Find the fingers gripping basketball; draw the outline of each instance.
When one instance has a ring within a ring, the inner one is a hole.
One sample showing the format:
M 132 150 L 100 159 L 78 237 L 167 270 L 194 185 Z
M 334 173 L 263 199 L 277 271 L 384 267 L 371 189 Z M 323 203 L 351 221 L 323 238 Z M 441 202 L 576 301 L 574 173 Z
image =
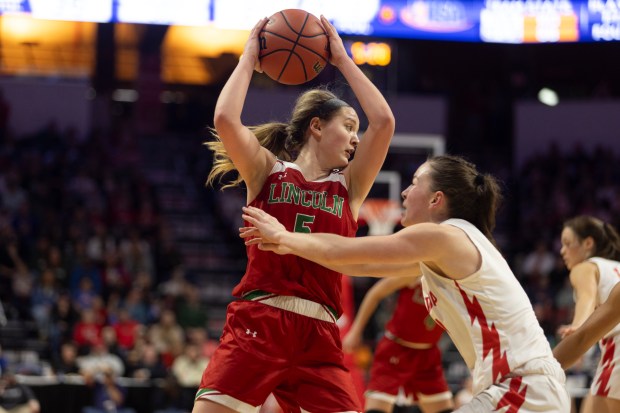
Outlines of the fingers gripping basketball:
M 286 9 L 272 15 L 259 34 L 260 46 L 259 58 L 262 70 L 271 78 L 283 84 L 295 85 L 304 83 L 316 77 L 326 65 L 329 59 L 329 40 L 318 18 L 304 10 L 294 9 Z

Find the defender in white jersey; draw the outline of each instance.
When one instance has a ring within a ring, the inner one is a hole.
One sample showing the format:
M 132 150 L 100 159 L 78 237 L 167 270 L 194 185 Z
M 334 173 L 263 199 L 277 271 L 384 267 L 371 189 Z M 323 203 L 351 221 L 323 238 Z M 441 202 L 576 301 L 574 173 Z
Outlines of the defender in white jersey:
M 428 159 L 415 173 L 411 185 L 402 192 L 404 210 L 401 222 L 406 228 L 391 235 L 347 238 L 331 234 L 301 234 L 289 232 L 274 218 L 260 209 L 245 207 L 243 217 L 254 226 L 240 230 L 248 245 L 257 244 L 260 249 L 283 254 L 294 254 L 347 274 L 381 276 L 405 276 L 421 270 L 426 305 L 431 315 L 446 329 L 470 368 L 474 382 L 474 400 L 456 411 L 472 413 L 497 412 L 503 413 L 570 412 L 570 398 L 564 386 L 565 377 L 560 365 L 555 359 L 526 295 L 494 244 L 492 236 L 496 212 L 500 197 L 499 188 L 493 176 L 480 174 L 472 164 L 457 156 L 439 156 Z
M 620 281 L 620 237 L 614 227 L 592 216 L 577 216 L 565 222 L 561 236 L 561 253 L 567 267 L 570 271 L 570 280 L 573 287 L 576 305 L 573 320 L 570 326 L 563 326 L 559 332 L 564 336 L 571 334 L 576 328 L 580 327 L 596 308 L 607 300 L 612 290 Z M 620 325 L 615 325 L 600 341 L 601 358 L 591 385 L 589 398 L 582 409 L 582 413 L 616 412 L 620 411 Z

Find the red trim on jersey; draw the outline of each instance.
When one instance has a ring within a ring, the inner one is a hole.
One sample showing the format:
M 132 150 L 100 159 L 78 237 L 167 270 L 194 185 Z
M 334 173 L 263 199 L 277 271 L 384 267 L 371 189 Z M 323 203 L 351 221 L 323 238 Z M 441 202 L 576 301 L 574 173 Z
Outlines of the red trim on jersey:
M 493 323 L 489 326 L 486 316 L 476 296 L 470 300 L 465 291 L 461 289 L 459 283 L 455 280 L 454 282 L 461 294 L 466 308 L 471 320 L 472 326 L 477 318 L 481 331 L 483 346 L 483 352 L 482 357 L 485 358 L 488 354 L 492 352 L 493 363 L 492 380 L 496 381 L 510 372 L 510 368 L 507 360 L 506 351 L 502 352 L 498 331 Z
M 496 410 L 498 410 L 504 407 L 509 406 L 505 413 L 517 413 L 522 405 L 524 404 L 528 385 L 524 385 L 521 389 L 522 377 L 518 376 L 511 379 L 509 391 L 503 395 L 503 396 L 498 402 Z
M 602 354 L 600 363 L 602 367 L 601 373 L 597 381 L 598 387 L 596 395 L 599 396 L 607 397 L 609 392 L 609 381 L 613 370 L 615 366 L 613 362 L 615 350 L 616 346 L 613 337 L 611 338 L 605 338 L 601 340 Z

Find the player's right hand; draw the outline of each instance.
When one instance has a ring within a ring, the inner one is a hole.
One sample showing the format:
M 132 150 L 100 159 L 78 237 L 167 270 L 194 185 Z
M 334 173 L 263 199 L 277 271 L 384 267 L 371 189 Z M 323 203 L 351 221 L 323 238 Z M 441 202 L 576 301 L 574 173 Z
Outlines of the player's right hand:
M 345 60 L 349 58 L 343 43 L 335 27 L 329 22 L 325 16 L 321 15 L 320 17 L 321 23 L 329 39 L 330 57 L 330 63 L 337 67 Z
M 253 61 L 254 69 L 259 72 L 262 72 L 260 65 L 259 54 L 260 50 L 259 43 L 259 38 L 260 32 L 268 20 L 268 18 L 264 17 L 256 24 L 250 32 L 250 34 L 243 51 L 242 58 L 245 59 L 250 59 L 251 63 Z

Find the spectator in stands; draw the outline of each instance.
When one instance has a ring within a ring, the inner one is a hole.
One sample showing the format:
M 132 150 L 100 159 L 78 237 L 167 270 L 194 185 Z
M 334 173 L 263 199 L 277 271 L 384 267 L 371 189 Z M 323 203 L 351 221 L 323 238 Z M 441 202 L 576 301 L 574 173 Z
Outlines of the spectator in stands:
M 90 278 L 94 291 L 99 294 L 102 292 L 103 286 L 103 278 L 101 274 L 101 270 L 94 261 L 90 259 L 86 253 L 86 248 L 83 241 L 79 239 L 71 243 L 69 248 L 67 269 L 69 273 L 68 287 L 72 294 L 79 290 L 82 278 Z
M 119 384 L 116 379 L 117 377 L 113 369 L 104 369 L 99 376 L 89 373 L 84 376 L 87 385 L 93 387 L 93 404 L 83 408 L 82 413 L 108 413 L 112 412 L 119 413 L 135 413 L 134 409 L 125 406 L 125 402 L 127 394 L 127 389 Z
M 131 318 L 142 324 L 150 324 L 152 320 L 152 315 L 145 296 L 145 291 L 137 285 L 134 285 L 127 293 L 123 305 L 129 313 Z
M 102 325 L 97 322 L 95 311 L 91 308 L 87 308 L 83 310 L 82 309 L 80 321 L 76 323 L 73 329 L 73 340 L 78 346 L 81 352 L 86 351 L 102 340 Z
M 178 356 L 174 361 L 172 365 L 172 372 L 177 378 L 180 384 L 184 387 L 192 388 L 194 390 L 197 388 L 201 380 L 203 371 L 209 362 L 209 359 L 201 355 L 200 350 L 197 345 L 191 343 L 187 343 L 184 350 L 184 353 Z
M 110 352 L 106 344 L 103 340 L 99 340 L 91 347 L 90 351 L 87 355 L 79 357 L 77 361 L 80 368 L 80 373 L 85 376 L 99 374 L 103 372 L 109 371 L 113 372 L 116 377 L 124 375 L 125 369 L 125 365 L 121 358 L 117 355 Z
M 523 276 L 527 278 L 547 278 L 552 270 L 553 270 L 556 262 L 554 254 L 550 252 L 546 242 L 540 241 L 536 244 L 535 248 L 526 255 L 522 265 Z
M 74 342 L 66 342 L 61 345 L 59 354 L 54 354 L 52 361 L 52 369 L 55 375 L 72 375 L 80 373 L 78 362 L 77 363 L 78 349 Z
M 4 371 L 0 377 L 0 412 L 15 413 L 39 413 L 41 410 L 40 405 L 36 397 L 30 388 L 23 384 L 19 383 L 13 373 Z
M 139 351 L 138 349 L 135 354 L 138 359 L 136 363 L 128 373 L 128 376 L 138 379 L 148 380 L 166 378 L 168 371 L 155 347 L 151 344 L 142 345 Z
M 125 351 L 127 351 L 133 348 L 137 338 L 144 326 L 131 318 L 131 316 L 126 308 L 122 307 L 117 310 L 117 320 L 111 324 L 114 330 L 115 330 L 119 347 Z
M 159 321 L 151 326 L 148 332 L 148 336 L 150 340 L 164 359 L 164 364 L 171 365 L 173 359 L 181 353 L 184 346 L 185 334 L 182 328 L 177 322 L 175 313 L 172 310 L 166 309 L 162 311 Z
M 123 265 L 131 275 L 135 275 L 140 272 L 145 272 L 149 274 L 153 274 L 153 259 L 150 245 L 146 240 L 142 238 L 140 233 L 137 228 L 130 229 L 127 237 L 120 242 L 120 255 Z
M 183 267 L 179 265 L 172 270 L 168 277 L 167 281 L 163 282 L 159 284 L 159 292 L 166 297 L 170 297 L 174 300 L 182 296 L 183 293 L 189 284 L 185 278 L 185 271 Z
M 212 355 L 218 344 L 219 344 L 217 340 L 213 340 L 209 338 L 209 334 L 207 329 L 192 328 L 186 331 L 188 343 L 189 342 L 196 345 L 199 349 L 199 351 L 202 356 L 210 359 Z
M 63 293 L 59 295 L 58 299 L 52 309 L 51 316 L 51 322 L 49 334 L 52 352 L 57 352 L 62 342 L 68 341 L 72 340 L 74 327 L 80 317 L 80 316 L 75 309 L 68 294 Z
M 73 291 L 72 296 L 72 300 L 76 307 L 80 311 L 85 309 L 92 308 L 94 300 L 97 294 L 93 287 L 93 282 L 91 278 L 85 276 L 80 279 L 77 289 Z
M 104 325 L 102 329 L 102 338 L 109 352 L 124 360 L 128 352 L 119 345 L 117 336 L 114 328 L 108 325 Z
M 204 329 L 207 327 L 208 317 L 208 309 L 201 299 L 200 294 L 200 290 L 196 285 L 187 284 L 183 295 L 180 299 L 176 310 L 176 314 L 179 325 L 185 329 L 194 328 Z
M 63 255 L 61 249 L 56 245 L 51 245 L 48 251 L 47 258 L 44 267 L 48 269 L 53 272 L 56 281 L 58 285 L 66 288 L 68 285 L 68 273 L 64 261 Z
M 53 271 L 47 267 L 43 271 L 34 286 L 31 298 L 31 313 L 33 318 L 37 323 L 40 332 L 42 337 L 46 337 L 50 330 L 50 323 L 52 311 L 60 293 Z
M 94 233 L 88 239 L 86 246 L 86 253 L 89 259 L 90 259 L 95 263 L 99 265 L 103 265 L 106 254 L 118 252 L 115 240 L 113 236 L 109 234 L 107 226 L 103 222 L 98 222 L 93 226 Z
M 113 293 L 125 293 L 131 286 L 133 273 L 131 275 L 121 260 L 119 254 L 115 252 L 108 252 L 105 256 L 101 271 L 103 284 L 103 293 L 106 298 Z
M 191 343 L 187 343 L 183 354 L 179 355 L 174 361 L 171 368 L 172 373 L 182 388 L 181 392 L 183 400 L 192 400 L 200 384 L 203 372 L 210 360 L 201 354 L 200 349 L 196 344 Z

